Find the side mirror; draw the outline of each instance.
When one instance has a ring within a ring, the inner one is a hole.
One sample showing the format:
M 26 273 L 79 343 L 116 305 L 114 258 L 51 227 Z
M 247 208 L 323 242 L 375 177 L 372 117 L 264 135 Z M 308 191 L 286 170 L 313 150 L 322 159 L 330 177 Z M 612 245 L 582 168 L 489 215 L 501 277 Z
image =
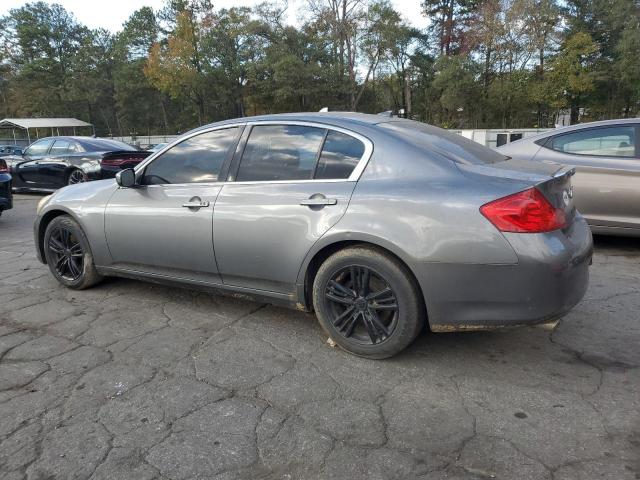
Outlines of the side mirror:
M 127 168 L 116 173 L 115 178 L 117 183 L 120 187 L 127 188 L 132 188 L 136 185 L 136 181 L 135 172 L 132 168 Z

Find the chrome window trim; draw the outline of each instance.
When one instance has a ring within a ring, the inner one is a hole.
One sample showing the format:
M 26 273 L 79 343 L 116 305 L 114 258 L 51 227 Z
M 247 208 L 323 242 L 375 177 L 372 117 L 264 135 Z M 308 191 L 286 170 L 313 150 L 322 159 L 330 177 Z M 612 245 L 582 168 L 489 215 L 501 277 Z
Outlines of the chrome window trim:
M 149 156 L 137 165 L 134 169 L 137 178 L 147 166 L 150 163 L 172 147 L 186 140 L 195 136 L 213 131 L 241 127 L 246 125 L 245 121 L 240 123 L 227 124 L 218 126 L 195 131 L 180 137 L 171 142 L 170 142 L 161 149 Z M 178 185 L 176 184 L 157 184 L 160 185 Z M 186 185 L 193 185 L 194 183 L 183 184 Z M 217 184 L 222 182 L 213 182 Z
M 354 183 L 356 182 L 348 179 L 308 179 L 304 180 L 288 180 L 266 181 L 229 181 L 205 183 L 196 183 L 164 184 L 142 185 L 135 188 L 155 188 L 160 187 L 164 188 L 171 187 L 182 187 L 180 188 L 190 187 L 195 185 L 205 187 L 210 187 L 230 185 L 251 185 L 258 184 L 262 185 L 269 184 L 290 184 L 313 183 Z
M 365 148 L 362 156 L 354 169 L 348 178 L 344 179 L 317 179 L 295 180 L 255 181 L 228 181 L 204 183 L 163 184 L 149 185 L 144 187 L 159 186 L 163 187 L 171 185 L 176 186 L 196 185 L 207 186 L 233 184 L 241 185 L 266 184 L 321 183 L 357 182 L 360 178 L 373 153 L 374 146 L 372 141 L 368 138 L 358 133 L 345 128 L 317 122 L 306 121 L 268 120 L 263 120 L 259 121 L 247 121 L 215 126 L 193 132 L 184 136 L 180 137 L 148 157 L 134 168 L 137 177 L 146 167 L 151 162 L 173 146 L 197 135 L 217 130 L 242 127 L 250 127 L 262 125 L 296 125 L 312 127 L 335 131 L 351 136 L 362 142 Z

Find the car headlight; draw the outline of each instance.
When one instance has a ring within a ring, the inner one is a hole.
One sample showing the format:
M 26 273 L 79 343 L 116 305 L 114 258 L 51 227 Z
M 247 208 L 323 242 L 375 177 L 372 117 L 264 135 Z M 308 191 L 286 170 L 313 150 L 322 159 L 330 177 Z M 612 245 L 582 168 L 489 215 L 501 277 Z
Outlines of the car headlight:
M 47 195 L 40 200 L 37 205 L 36 212 L 39 213 L 41 209 L 44 205 L 51 197 L 53 195 Z

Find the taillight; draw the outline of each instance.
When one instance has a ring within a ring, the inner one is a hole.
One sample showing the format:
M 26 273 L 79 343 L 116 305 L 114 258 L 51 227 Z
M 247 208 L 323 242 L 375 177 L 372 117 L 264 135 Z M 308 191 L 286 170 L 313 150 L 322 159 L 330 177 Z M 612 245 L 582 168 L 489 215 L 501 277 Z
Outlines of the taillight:
M 5 161 L 5 160 L 0 159 L 0 173 L 9 173 L 9 170 Z
M 528 233 L 538 233 L 552 231 L 566 227 L 566 219 L 564 211 L 553 206 L 537 188 L 531 188 L 524 191 L 501 198 L 483 205 L 479 211 L 499 230 L 503 232 Z
M 142 161 L 142 159 L 133 158 L 109 158 L 101 160 L 101 164 L 105 166 L 120 167 L 126 164 L 130 166 L 136 165 Z

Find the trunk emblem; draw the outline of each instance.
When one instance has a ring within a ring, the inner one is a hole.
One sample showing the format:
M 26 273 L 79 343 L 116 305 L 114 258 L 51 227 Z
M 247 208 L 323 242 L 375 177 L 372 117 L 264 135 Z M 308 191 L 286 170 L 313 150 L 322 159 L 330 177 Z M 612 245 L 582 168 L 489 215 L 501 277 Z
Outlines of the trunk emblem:
M 571 187 L 568 189 L 563 191 L 563 200 L 566 206 L 567 205 L 568 205 L 570 201 L 573 197 L 573 187 Z

